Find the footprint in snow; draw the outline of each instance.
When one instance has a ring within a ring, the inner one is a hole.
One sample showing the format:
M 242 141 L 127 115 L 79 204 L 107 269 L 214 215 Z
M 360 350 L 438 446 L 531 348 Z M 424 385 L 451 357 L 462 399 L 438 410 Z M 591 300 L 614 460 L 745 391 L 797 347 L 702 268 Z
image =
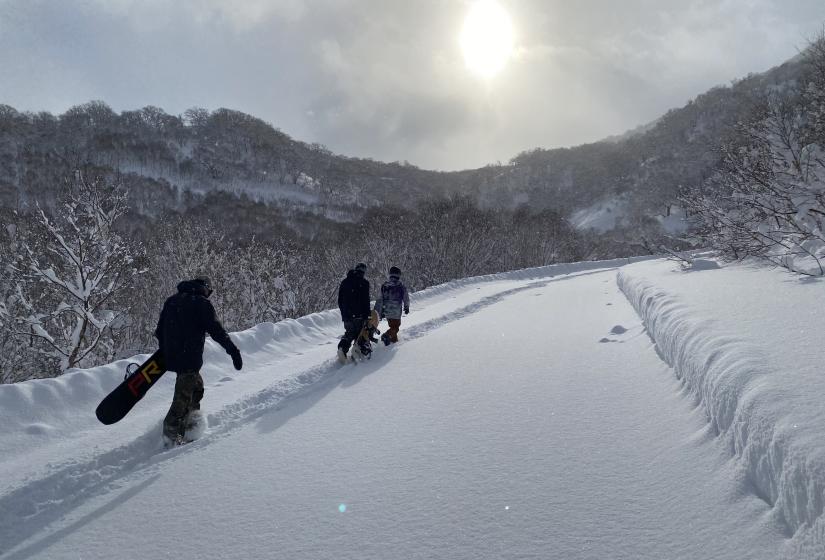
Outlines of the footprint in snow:
M 606 343 L 617 342 L 616 340 L 610 339 L 605 337 L 599 340 L 599 343 Z
M 616 325 L 610 330 L 611 334 L 620 335 L 626 333 L 628 329 L 620 325 Z

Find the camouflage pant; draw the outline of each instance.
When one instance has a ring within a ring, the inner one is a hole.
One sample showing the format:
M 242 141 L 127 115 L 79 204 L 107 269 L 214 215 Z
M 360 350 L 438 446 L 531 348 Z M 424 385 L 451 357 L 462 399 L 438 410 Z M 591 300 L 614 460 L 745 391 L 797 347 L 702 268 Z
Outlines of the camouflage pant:
M 172 404 L 164 420 L 164 434 L 173 439 L 178 435 L 182 436 L 186 428 L 185 422 L 188 415 L 191 411 L 200 409 L 200 403 L 203 397 L 204 391 L 203 379 L 198 371 L 178 372 Z

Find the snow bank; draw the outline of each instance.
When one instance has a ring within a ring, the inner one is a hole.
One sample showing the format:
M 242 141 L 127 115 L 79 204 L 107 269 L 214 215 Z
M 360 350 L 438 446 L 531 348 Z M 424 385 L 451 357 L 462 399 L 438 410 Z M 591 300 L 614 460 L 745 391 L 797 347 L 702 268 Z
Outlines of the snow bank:
M 825 358 L 822 341 L 825 310 L 822 303 L 821 287 L 803 283 L 787 274 L 741 266 L 688 272 L 673 270 L 673 263 L 660 262 L 629 266 L 618 271 L 618 284 L 643 320 L 662 358 L 670 364 L 697 406 L 703 407 L 712 431 L 728 445 L 748 489 L 769 504 L 777 520 L 785 525 L 798 555 L 825 558 L 825 403 L 825 373 L 819 369 Z

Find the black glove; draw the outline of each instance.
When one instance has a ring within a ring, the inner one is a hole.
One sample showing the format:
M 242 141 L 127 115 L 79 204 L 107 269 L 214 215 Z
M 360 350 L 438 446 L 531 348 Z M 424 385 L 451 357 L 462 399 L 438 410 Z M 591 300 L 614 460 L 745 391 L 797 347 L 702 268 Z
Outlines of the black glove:
M 243 366 L 243 363 L 240 351 L 236 349 L 230 354 L 232 359 L 233 365 L 236 370 L 241 370 Z
M 408 315 L 410 311 L 409 312 L 409 307 L 405 307 L 404 310 L 404 314 L 407 315 Z

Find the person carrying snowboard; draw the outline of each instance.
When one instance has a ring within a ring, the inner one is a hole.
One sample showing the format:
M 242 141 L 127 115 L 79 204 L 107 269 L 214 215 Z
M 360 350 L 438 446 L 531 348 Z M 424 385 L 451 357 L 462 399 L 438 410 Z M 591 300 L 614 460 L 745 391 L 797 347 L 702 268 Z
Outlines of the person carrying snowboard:
M 200 403 L 204 393 L 204 386 L 200 371 L 203 364 L 203 350 L 207 333 L 227 351 L 236 370 L 242 370 L 241 354 L 217 318 L 214 307 L 208 299 L 212 292 L 211 284 L 208 278 L 202 277 L 180 282 L 177 287 L 177 293 L 166 300 L 162 309 L 155 334 L 158 340 L 167 370 L 176 372 L 177 376 L 172 404 L 163 422 L 163 435 L 172 442 L 182 443 L 187 428 L 191 427 L 191 413 L 200 410 Z
M 409 295 L 405 286 L 401 281 L 401 271 L 398 267 L 392 266 L 389 271 L 388 280 L 382 284 L 380 292 L 375 304 L 375 309 L 378 313 L 380 318 L 388 320 L 389 328 L 381 337 L 382 342 L 387 345 L 398 341 L 398 333 L 401 323 L 402 309 L 405 315 L 409 313 Z
M 366 267 L 365 263 L 358 263 L 354 269 L 349 270 L 345 279 L 340 283 L 338 295 L 338 303 L 345 331 L 338 345 L 338 356 L 340 361 L 345 362 L 348 353 L 352 344 L 359 336 L 370 316 L 370 283 L 365 279 Z M 357 343 L 363 356 L 369 356 L 371 349 L 369 340 L 361 340 Z

